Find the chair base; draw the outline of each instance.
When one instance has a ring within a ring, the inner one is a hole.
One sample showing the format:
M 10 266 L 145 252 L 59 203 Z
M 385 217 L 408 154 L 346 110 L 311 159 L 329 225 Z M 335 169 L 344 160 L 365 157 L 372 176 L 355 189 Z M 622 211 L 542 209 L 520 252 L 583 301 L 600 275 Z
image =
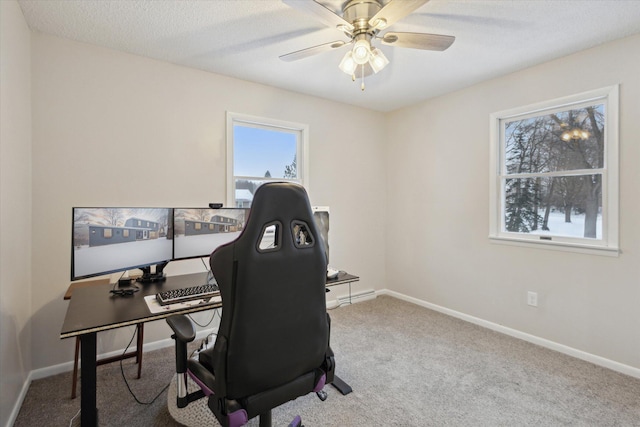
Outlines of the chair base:
M 178 408 L 177 403 L 177 383 L 175 375 L 167 391 L 167 401 L 169 412 L 173 419 L 177 422 L 187 427 L 215 426 L 219 424 L 215 416 L 208 406 L 208 399 L 204 398 L 191 402 L 185 408 Z M 187 380 L 188 390 L 194 390 L 199 389 L 198 385 L 189 377 Z
M 352 388 L 349 385 L 336 375 L 335 374 L 332 384 L 342 395 L 346 395 L 352 392 Z
M 185 408 L 178 408 L 177 403 L 177 382 L 174 376 L 167 391 L 167 403 L 169 412 L 172 418 L 177 422 L 187 427 L 215 426 L 219 424 L 215 416 L 208 406 L 208 399 L 204 398 L 191 402 Z M 272 422 L 271 412 L 259 415 L 259 427 L 272 427 Z M 293 421 L 289 424 L 289 427 L 303 427 L 300 416 L 296 416 Z M 189 390 L 194 390 L 198 389 L 198 385 L 188 376 L 187 382 Z

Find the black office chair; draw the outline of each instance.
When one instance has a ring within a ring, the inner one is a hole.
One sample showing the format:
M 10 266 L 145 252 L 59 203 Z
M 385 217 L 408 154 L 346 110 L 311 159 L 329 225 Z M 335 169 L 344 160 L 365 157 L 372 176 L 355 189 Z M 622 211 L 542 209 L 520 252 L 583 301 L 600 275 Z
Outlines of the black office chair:
M 236 240 L 215 250 L 210 257 L 211 268 L 220 288 L 222 300 L 222 316 L 214 346 L 199 353 L 198 360 L 187 359 L 187 343 L 196 338 L 193 326 L 186 316 L 173 316 L 167 319 L 176 339 L 177 405 L 180 409 L 203 396 L 208 396 L 208 406 L 223 427 L 243 425 L 256 416 L 260 416 L 260 426 L 271 426 L 271 409 L 314 391 L 323 400 L 327 397 L 322 387 L 334 380 L 334 356 L 329 344 L 330 318 L 326 311 L 325 288 L 327 262 L 323 243 L 315 224 L 306 191 L 297 184 L 275 182 L 262 185 L 256 192 L 245 228 Z M 187 389 L 187 374 L 197 383 L 201 390 L 190 394 Z M 290 425 L 300 425 L 301 419 L 297 416 Z

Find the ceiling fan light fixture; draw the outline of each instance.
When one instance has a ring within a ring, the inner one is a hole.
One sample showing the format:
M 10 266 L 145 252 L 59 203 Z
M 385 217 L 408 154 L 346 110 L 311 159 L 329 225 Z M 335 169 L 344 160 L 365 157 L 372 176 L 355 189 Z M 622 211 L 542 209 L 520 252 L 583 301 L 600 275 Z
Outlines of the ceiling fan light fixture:
M 372 48 L 369 60 L 369 63 L 375 73 L 377 73 L 389 64 L 389 61 L 380 49 Z
M 345 73 L 349 75 L 353 75 L 358 65 L 353 58 L 353 54 L 351 50 L 344 55 L 344 56 L 342 60 L 339 65 L 339 68 Z
M 358 65 L 362 65 L 368 62 L 370 57 L 371 51 L 371 47 L 369 41 L 365 39 L 361 39 L 356 41 L 352 50 L 353 59 Z

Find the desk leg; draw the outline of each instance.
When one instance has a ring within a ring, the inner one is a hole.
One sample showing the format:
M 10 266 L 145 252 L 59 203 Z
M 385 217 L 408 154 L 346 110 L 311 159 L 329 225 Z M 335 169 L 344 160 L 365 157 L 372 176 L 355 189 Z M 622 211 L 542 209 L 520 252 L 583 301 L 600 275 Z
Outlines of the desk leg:
M 136 359 L 137 365 L 138 363 L 137 378 L 140 379 L 141 377 L 141 370 L 143 350 L 144 323 L 138 323 L 137 326 L 137 340 Z
M 84 427 L 98 425 L 98 415 L 96 401 L 96 382 L 97 378 L 96 363 L 97 353 L 96 336 L 97 332 L 92 332 L 80 336 L 81 342 L 81 425 Z
M 341 394 L 346 395 L 352 392 L 352 388 L 349 385 L 336 375 L 334 375 L 334 378 L 332 384 L 337 390 L 341 392 Z

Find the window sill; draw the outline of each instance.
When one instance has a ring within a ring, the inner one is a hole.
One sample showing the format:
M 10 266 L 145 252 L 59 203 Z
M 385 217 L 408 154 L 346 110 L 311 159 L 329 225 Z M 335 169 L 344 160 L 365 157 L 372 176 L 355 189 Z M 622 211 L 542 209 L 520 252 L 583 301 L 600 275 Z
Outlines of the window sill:
M 527 239 L 520 239 L 516 238 L 490 235 L 489 238 L 491 243 L 532 248 L 569 252 L 612 257 L 618 257 L 620 253 L 619 247 L 608 247 L 584 244 L 580 244 L 554 241 L 542 241 Z

